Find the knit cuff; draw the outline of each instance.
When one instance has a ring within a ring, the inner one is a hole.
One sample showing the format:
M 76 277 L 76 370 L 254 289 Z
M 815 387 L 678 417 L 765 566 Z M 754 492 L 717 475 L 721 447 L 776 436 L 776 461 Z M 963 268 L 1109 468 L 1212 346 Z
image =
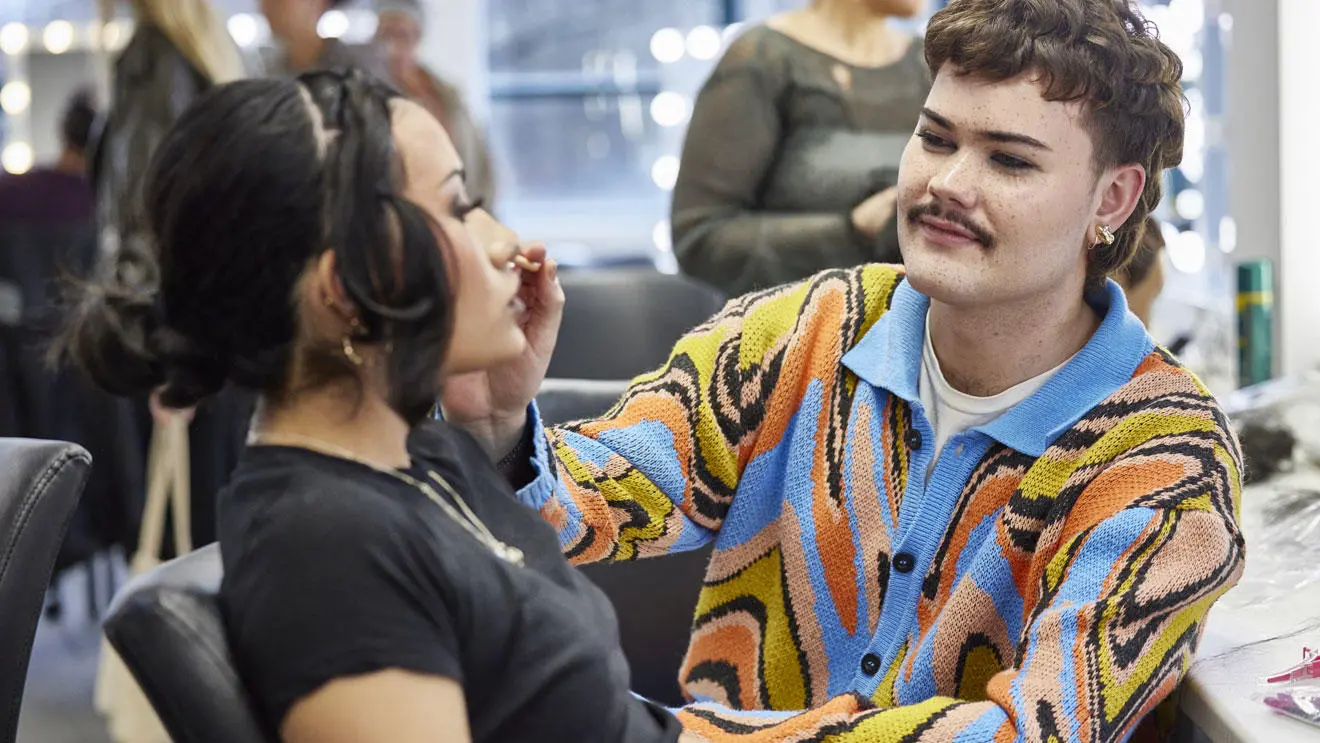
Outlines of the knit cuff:
M 530 419 L 514 448 L 500 460 L 496 464 L 497 468 L 515 490 L 520 489 L 531 483 L 536 477 L 537 473 L 531 461 L 535 453 L 535 446 L 531 438 L 533 427 Z

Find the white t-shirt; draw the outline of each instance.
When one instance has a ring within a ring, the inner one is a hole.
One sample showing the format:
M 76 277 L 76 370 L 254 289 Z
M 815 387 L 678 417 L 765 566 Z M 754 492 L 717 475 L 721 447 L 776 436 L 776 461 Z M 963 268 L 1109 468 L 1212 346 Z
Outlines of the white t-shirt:
M 934 429 L 936 438 L 933 458 L 926 472 L 928 482 L 947 442 L 955 436 L 969 429 L 989 423 L 1036 392 L 1067 364 L 1071 359 L 1046 372 L 990 397 L 977 397 L 960 392 L 949 385 L 941 370 L 931 342 L 928 317 L 924 340 L 919 388 L 919 396 Z

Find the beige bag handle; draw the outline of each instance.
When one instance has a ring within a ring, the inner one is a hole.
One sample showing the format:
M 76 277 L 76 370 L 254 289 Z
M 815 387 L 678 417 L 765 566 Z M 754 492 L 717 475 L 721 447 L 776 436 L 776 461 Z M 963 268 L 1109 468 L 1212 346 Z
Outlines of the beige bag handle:
M 191 503 L 188 427 L 190 422 L 185 415 L 172 415 L 164 425 L 157 423 L 153 428 L 148 460 L 148 486 L 134 564 L 150 565 L 159 561 L 164 532 L 166 506 L 171 505 L 176 556 L 192 551 L 190 507 Z

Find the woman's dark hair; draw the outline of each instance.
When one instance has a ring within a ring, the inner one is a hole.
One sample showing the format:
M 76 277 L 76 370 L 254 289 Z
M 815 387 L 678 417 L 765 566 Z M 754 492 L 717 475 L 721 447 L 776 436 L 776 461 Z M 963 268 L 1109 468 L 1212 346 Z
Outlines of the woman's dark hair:
M 398 93 L 359 72 L 312 72 L 293 80 L 245 80 L 215 87 L 196 100 L 169 131 L 154 156 L 144 198 L 153 244 L 145 256 L 127 246 L 99 280 L 83 288 L 56 346 L 110 393 L 135 396 L 160 387 L 164 405 L 188 408 L 220 390 L 228 382 L 275 397 L 288 392 L 298 330 L 295 285 L 325 249 L 335 250 L 339 277 L 365 328 L 353 341 L 385 345 L 390 405 L 412 424 L 425 417 L 439 395 L 439 372 L 451 330 L 452 293 L 439 229 L 420 208 L 399 196 L 405 173 L 392 139 L 390 103 Z M 309 348 L 299 361 L 315 385 L 354 374 L 337 341 L 332 347 Z
M 1136 286 L 1145 280 L 1160 257 L 1160 253 L 1166 245 L 1159 222 L 1154 216 L 1147 216 L 1139 242 L 1139 247 L 1129 263 L 1122 269 L 1121 274 L 1126 281 L 1128 286 Z

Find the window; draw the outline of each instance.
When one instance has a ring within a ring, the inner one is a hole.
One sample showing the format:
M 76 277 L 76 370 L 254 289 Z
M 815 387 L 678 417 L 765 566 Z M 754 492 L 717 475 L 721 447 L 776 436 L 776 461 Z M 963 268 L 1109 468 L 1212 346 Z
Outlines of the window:
M 490 104 L 490 137 L 499 170 L 499 209 L 502 217 L 527 234 L 581 242 L 594 259 L 614 253 L 648 260 L 655 255 L 653 236 L 667 238 L 667 229 L 656 229 L 665 218 L 690 101 L 720 52 L 727 3 L 722 0 L 600 0 L 590 3 L 571 3 L 560 0 L 489 0 L 488 13 Z

